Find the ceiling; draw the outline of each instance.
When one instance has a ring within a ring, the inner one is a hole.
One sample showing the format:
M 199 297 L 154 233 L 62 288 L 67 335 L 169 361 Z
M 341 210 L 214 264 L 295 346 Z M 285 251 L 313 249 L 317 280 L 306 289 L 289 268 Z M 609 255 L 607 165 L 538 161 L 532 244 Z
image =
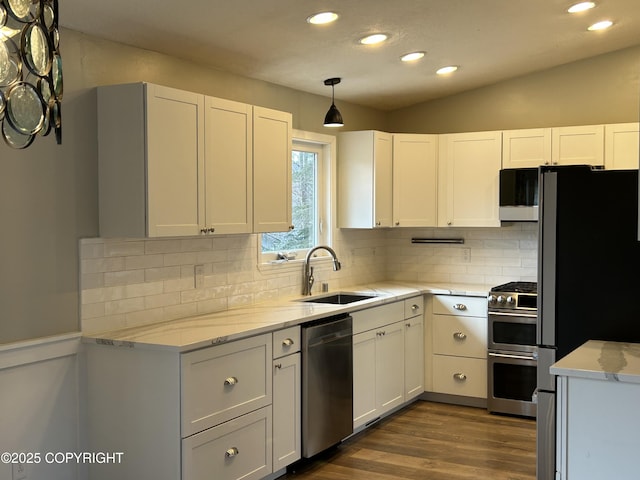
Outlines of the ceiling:
M 640 44 L 640 10 L 637 0 L 599 0 L 595 9 L 572 16 L 565 11 L 574 2 L 562 0 L 192 0 L 185 2 L 170 0 L 60 0 L 60 22 L 62 27 L 208 65 L 217 69 L 319 95 L 330 96 L 332 91 L 322 80 L 340 76 L 343 82 L 335 87 L 336 104 L 341 100 L 382 110 L 392 110 L 608 52 Z M 305 22 L 310 14 L 329 10 L 339 13 L 341 17 L 331 25 L 317 26 Z M 357 43 L 360 37 L 375 32 L 385 32 L 391 37 L 384 45 L 366 47 Z M 422 49 L 428 53 L 421 61 L 409 65 L 399 61 L 401 54 Z M 587 32 L 587 26 L 605 18 L 615 21 L 613 27 L 603 32 Z M 450 64 L 461 66 L 456 73 L 446 77 L 436 76 L 435 69 Z

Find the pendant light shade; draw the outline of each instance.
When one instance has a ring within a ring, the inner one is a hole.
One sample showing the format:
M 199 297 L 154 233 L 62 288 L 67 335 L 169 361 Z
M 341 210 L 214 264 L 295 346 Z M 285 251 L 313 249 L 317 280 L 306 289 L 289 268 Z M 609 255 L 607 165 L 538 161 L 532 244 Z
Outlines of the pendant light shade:
M 334 86 L 339 83 L 340 83 L 341 79 L 339 78 L 331 78 L 324 81 L 324 84 L 332 87 L 332 103 L 328 111 L 325 116 L 324 123 L 324 127 L 342 127 L 344 124 L 343 119 L 341 114 L 335 105 L 334 100 Z

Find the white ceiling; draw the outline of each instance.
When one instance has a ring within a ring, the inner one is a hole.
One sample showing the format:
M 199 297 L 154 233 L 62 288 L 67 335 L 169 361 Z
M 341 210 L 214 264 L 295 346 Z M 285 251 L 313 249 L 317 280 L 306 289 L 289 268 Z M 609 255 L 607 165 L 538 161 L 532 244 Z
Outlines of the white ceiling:
M 342 100 L 383 110 L 390 110 L 445 96 L 573 61 L 640 44 L 640 0 L 599 0 L 597 7 L 583 14 L 571 15 L 565 12 L 573 1 L 557 0 L 187 0 L 60 0 L 60 22 L 62 26 L 108 39 L 209 65 L 218 69 L 320 95 L 331 96 L 331 89 L 322 83 L 325 78 L 342 77 L 342 83 L 335 88 L 336 103 Z M 308 15 L 332 9 L 341 15 L 332 25 L 314 26 L 305 21 Z M 367 47 L 356 42 L 360 37 L 373 32 L 386 32 L 391 39 L 381 46 Z M 399 62 L 400 55 L 415 50 L 427 50 L 427 56 L 416 65 Z M 587 32 L 587 25 L 606 18 L 613 20 L 615 25 L 606 32 Z M 446 78 L 435 76 L 436 68 L 450 64 L 461 65 L 458 72 Z

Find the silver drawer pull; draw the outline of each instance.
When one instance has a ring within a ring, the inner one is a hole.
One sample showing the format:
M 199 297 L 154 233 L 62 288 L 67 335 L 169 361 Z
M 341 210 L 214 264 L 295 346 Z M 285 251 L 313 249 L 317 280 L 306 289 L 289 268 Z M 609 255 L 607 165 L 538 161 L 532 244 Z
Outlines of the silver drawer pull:
M 461 382 L 466 380 L 467 376 L 463 373 L 454 373 L 453 376 L 454 380 L 459 381 Z
M 294 342 L 291 338 L 287 338 L 283 340 L 282 343 L 283 346 L 291 346 L 295 343 Z
M 411 307 L 412 310 L 415 311 L 419 309 L 420 308 L 419 305 L 415 304 L 414 303 Z
M 237 377 L 229 377 L 225 379 L 224 384 L 226 386 L 230 386 L 235 385 L 239 382 L 238 381 Z
M 456 332 L 453 334 L 453 338 L 456 340 L 461 341 L 465 340 L 467 336 L 465 333 L 461 332 Z
M 238 455 L 239 453 L 239 452 L 238 448 L 234 447 L 227 449 L 225 453 L 225 457 L 228 458 L 234 457 Z
M 280 363 L 276 364 L 273 366 L 277 369 L 281 369 L 282 368 L 282 364 Z
M 455 304 L 454 303 L 453 308 L 460 311 L 464 311 L 467 310 L 467 306 L 459 303 L 460 304 Z

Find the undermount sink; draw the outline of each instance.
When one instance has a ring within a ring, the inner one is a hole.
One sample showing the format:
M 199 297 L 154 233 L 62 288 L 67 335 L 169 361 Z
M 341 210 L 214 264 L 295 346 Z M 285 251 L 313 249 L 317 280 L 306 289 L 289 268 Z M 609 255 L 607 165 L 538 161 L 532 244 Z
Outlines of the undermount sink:
M 340 292 L 332 294 L 324 295 L 302 299 L 297 301 L 309 303 L 322 303 L 340 305 L 348 304 L 368 299 L 375 298 L 375 295 L 347 292 Z

